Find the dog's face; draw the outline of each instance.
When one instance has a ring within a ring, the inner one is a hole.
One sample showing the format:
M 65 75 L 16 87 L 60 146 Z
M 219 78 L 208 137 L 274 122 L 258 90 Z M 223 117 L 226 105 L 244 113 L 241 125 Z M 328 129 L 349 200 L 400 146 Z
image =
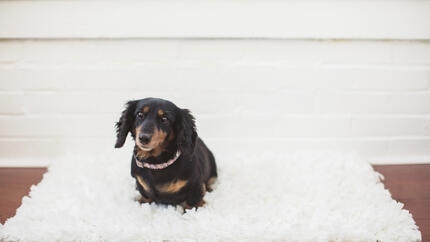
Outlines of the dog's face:
M 175 136 L 174 127 L 178 115 L 178 108 L 170 102 L 156 100 L 138 101 L 134 114 L 135 118 L 133 128 L 131 131 L 136 144 L 139 149 L 145 152 L 153 152 L 158 155 L 164 149 L 174 140 Z
M 169 148 L 181 149 L 182 153 L 187 149 L 194 148 L 194 144 L 197 134 L 195 130 L 194 118 L 190 114 L 188 110 L 179 108 L 171 102 L 163 99 L 148 98 L 140 100 L 129 101 L 126 108 L 123 112 L 119 122 L 117 122 L 117 139 L 115 147 L 118 148 L 123 146 L 128 132 L 130 132 L 135 141 L 136 146 L 139 150 L 142 156 L 158 156 L 164 151 Z

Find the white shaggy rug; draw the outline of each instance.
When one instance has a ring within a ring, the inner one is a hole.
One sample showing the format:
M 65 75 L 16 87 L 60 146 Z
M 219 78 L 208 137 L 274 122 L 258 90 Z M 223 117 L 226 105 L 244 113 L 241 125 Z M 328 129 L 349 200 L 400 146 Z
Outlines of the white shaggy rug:
M 222 156 L 218 154 L 219 179 L 213 192 L 206 195 L 205 199 L 207 203 L 203 208 L 182 214 L 181 208 L 151 204 L 141 205 L 134 200 L 137 195 L 134 181 L 129 174 L 130 153 L 116 151 L 111 154 L 89 158 L 69 156 L 54 163 L 38 186 L 33 186 L 29 197 L 25 197 L 15 217 L 11 218 L 0 229 L 0 240 L 25 241 L 159 241 L 163 240 L 182 241 L 421 241 L 421 235 L 410 213 L 402 209 L 403 205 L 391 199 L 390 194 L 380 182 L 380 176 L 364 161 L 353 155 L 328 153 L 274 154 L 241 154 Z

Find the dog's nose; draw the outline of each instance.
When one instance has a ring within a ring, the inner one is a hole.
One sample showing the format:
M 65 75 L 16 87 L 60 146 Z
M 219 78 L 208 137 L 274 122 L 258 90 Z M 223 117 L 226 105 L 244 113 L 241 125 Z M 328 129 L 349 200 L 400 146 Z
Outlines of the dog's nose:
M 139 134 L 139 139 L 142 144 L 147 144 L 149 143 L 151 139 L 151 135 L 147 134 Z

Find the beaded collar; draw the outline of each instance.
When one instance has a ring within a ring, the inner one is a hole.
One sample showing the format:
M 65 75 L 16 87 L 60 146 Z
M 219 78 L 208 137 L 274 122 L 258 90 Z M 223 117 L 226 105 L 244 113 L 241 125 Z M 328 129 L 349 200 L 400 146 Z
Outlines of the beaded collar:
M 173 158 L 164 163 L 158 164 L 153 164 L 145 162 L 139 161 L 135 153 L 134 156 L 136 163 L 136 165 L 141 168 L 146 168 L 154 170 L 158 170 L 163 169 L 169 166 L 175 162 L 179 157 L 181 154 L 182 153 L 178 150 Z

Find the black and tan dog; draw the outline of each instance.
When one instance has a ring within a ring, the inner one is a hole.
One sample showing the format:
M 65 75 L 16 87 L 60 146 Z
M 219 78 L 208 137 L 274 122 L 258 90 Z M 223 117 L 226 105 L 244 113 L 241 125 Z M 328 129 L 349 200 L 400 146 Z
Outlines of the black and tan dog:
M 152 202 L 175 205 L 179 204 L 186 208 L 200 207 L 204 204 L 203 197 L 206 191 L 212 191 L 211 187 L 217 176 L 217 170 L 214 156 L 198 136 L 196 130 L 194 118 L 187 109 L 181 109 L 171 102 L 166 100 L 153 98 L 147 98 L 139 100 L 129 101 L 120 119 L 116 124 L 117 132 L 116 148 L 122 147 L 129 131 L 135 142 L 131 165 L 131 174 L 136 180 L 137 187 L 142 197 L 139 202 Z

